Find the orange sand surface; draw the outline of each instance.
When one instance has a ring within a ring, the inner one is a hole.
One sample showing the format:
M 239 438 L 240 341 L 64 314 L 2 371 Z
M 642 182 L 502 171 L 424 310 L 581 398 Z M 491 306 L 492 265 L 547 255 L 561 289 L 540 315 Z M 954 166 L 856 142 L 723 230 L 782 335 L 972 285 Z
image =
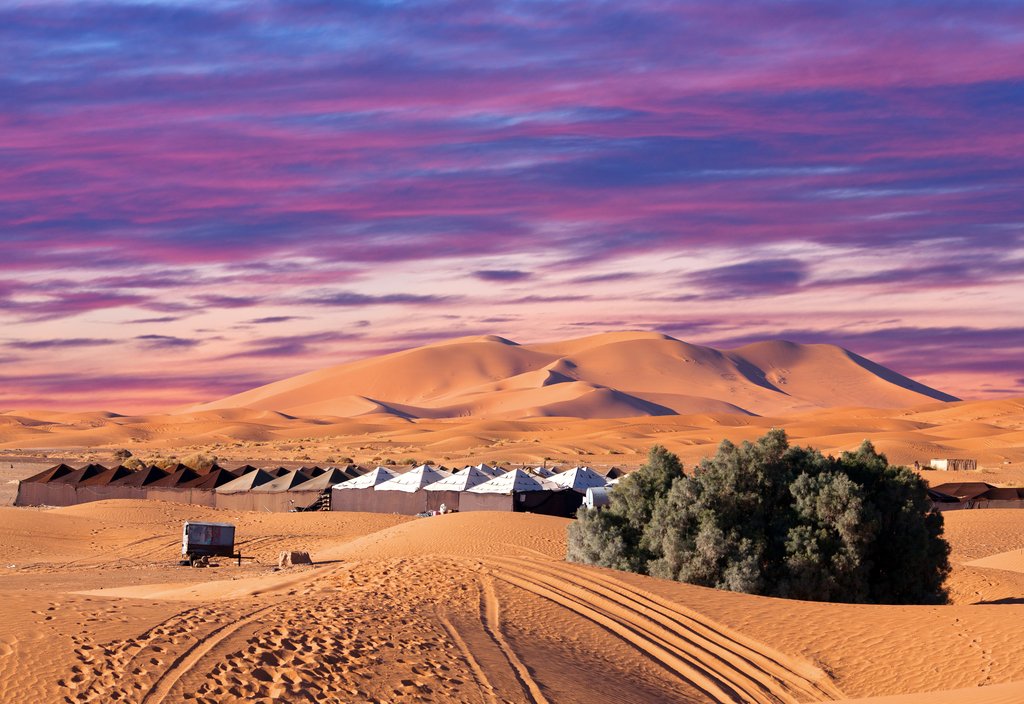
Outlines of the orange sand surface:
M 27 477 L 47 466 L 36 459 L 43 453 L 54 460 L 111 462 L 113 449 L 126 448 L 142 459 L 205 453 L 224 459 L 263 465 L 274 462 L 331 464 L 349 459 L 371 466 L 387 461 L 428 460 L 451 466 L 469 463 L 584 463 L 598 468 L 611 466 L 636 467 L 652 444 L 661 443 L 691 464 L 712 453 L 723 438 L 738 441 L 757 438 L 773 427 L 785 428 L 793 441 L 834 453 L 855 448 L 868 438 L 895 463 L 927 465 L 929 458 L 970 457 L 979 460 L 978 472 L 922 471 L 930 482 L 985 481 L 995 484 L 1024 486 L 1024 399 L 1007 400 L 940 403 L 897 409 L 835 408 L 764 417 L 733 414 L 709 414 L 621 418 L 553 418 L 514 420 L 476 419 L 403 419 L 388 414 L 359 418 L 315 417 L 293 418 L 266 411 L 238 409 L 136 417 L 128 416 L 34 412 L 0 414 L 0 449 L 12 456 L 0 456 L 0 502 L 15 489 L 9 480 Z
M 884 702 L 1017 702 L 1024 691 L 1024 603 L 1018 572 L 965 564 L 1024 549 L 1016 510 L 976 510 L 947 514 L 947 528 L 958 569 L 983 570 L 1018 598 L 992 604 L 974 604 L 953 573 L 954 604 L 936 607 L 897 607 L 796 602 L 730 593 L 563 562 L 567 520 L 526 514 L 468 513 L 421 519 L 353 513 L 283 514 L 239 513 L 149 501 L 105 501 L 56 510 L 0 508 L 0 599 L 0 701 L 145 702 L 216 701 L 701 702 L 816 702 L 887 696 Z M 256 558 L 239 567 L 226 559 L 205 570 L 177 566 L 181 523 L 189 518 L 235 522 L 241 551 Z M 309 550 L 317 563 L 312 567 L 272 569 L 279 550 Z

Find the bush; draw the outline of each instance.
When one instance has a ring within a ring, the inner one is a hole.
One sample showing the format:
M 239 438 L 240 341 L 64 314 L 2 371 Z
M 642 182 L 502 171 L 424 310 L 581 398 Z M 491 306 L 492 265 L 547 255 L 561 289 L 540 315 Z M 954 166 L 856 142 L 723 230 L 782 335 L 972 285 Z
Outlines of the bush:
M 623 478 L 612 492 L 608 509 L 580 510 L 578 520 L 569 527 L 568 560 L 632 571 L 726 590 L 797 599 L 865 603 L 942 603 L 947 598 L 943 585 L 949 571 L 948 546 L 942 536 L 942 515 L 931 511 L 924 480 L 905 467 L 894 467 L 866 441 L 857 451 L 830 458 L 811 448 L 790 447 L 784 431 L 774 429 L 755 443 L 722 443 L 714 457 L 702 461 L 692 476 L 685 476 L 677 458 L 662 447 L 653 447 L 644 466 Z

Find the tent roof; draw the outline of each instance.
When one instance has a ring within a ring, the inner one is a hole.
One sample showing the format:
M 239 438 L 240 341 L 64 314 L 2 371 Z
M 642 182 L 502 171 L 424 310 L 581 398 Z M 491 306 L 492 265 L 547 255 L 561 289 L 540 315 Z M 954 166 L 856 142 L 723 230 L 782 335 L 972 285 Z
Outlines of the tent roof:
M 275 492 L 286 491 L 301 483 L 308 481 L 311 477 L 307 472 L 300 470 L 294 470 L 286 474 L 267 482 L 253 487 L 251 491 L 258 492 Z
M 47 483 L 67 475 L 75 471 L 73 467 L 63 463 L 49 468 L 40 473 L 23 480 L 21 482 L 30 483 Z
M 551 490 L 561 490 L 562 488 L 550 480 L 533 476 L 520 469 L 513 469 L 498 477 L 466 490 L 473 493 L 510 494 L 516 492 L 529 492 Z
M 367 473 L 340 483 L 334 485 L 333 488 L 338 489 L 359 489 L 372 488 L 379 484 L 388 481 L 396 476 L 395 472 L 385 467 L 380 466 Z
M 185 467 L 169 474 L 164 478 L 154 481 L 150 486 L 159 487 L 176 487 L 199 479 L 200 475 L 190 468 Z
M 549 468 L 540 466 L 526 470 L 533 474 L 545 478 L 553 477 L 556 473 Z
M 994 488 L 987 491 L 981 498 L 992 500 L 1018 500 L 1024 497 L 1024 489 L 1014 488 Z
M 479 470 L 489 477 L 494 478 L 502 475 L 504 472 L 500 469 L 496 467 L 488 465 L 485 463 L 481 463 L 475 466 Z
M 374 487 L 378 491 L 396 491 L 413 492 L 450 476 L 446 473 L 427 465 L 421 465 Z
M 273 481 L 276 478 L 271 474 L 261 469 L 256 469 L 246 473 L 232 481 L 226 483 L 214 489 L 219 493 L 231 493 L 245 491 L 249 491 L 263 484 Z
M 195 480 L 185 482 L 179 485 L 188 488 L 194 488 L 212 490 L 235 480 L 239 476 L 234 471 L 223 468 L 220 468 L 207 474 L 198 476 Z
M 115 481 L 118 486 L 134 486 L 139 487 L 149 485 L 159 480 L 170 476 L 169 473 L 155 466 L 151 465 L 132 472 L 131 474 Z
M 330 488 L 336 484 L 346 481 L 349 477 L 345 474 L 344 470 L 337 468 L 329 468 L 322 473 L 309 479 L 309 480 L 294 486 L 289 490 L 296 491 L 322 491 Z
M 974 499 L 979 497 L 991 489 L 995 489 L 995 486 L 982 482 L 964 482 L 962 483 L 947 483 L 931 487 L 934 490 L 941 493 L 954 496 L 962 501 Z
M 458 471 L 451 475 L 445 478 L 432 483 L 422 488 L 428 491 L 464 491 L 488 481 L 493 478 L 476 467 L 470 466 Z
M 78 485 L 87 486 L 98 486 L 107 485 L 124 478 L 129 477 L 133 471 L 119 464 L 118 466 L 104 470 L 93 476 L 80 480 Z
M 103 472 L 107 471 L 107 468 L 98 464 L 89 464 L 79 469 L 51 480 L 51 483 L 55 483 L 78 484 L 98 475 Z
M 551 479 L 551 481 L 563 487 L 571 489 L 580 493 L 586 493 L 587 489 L 592 487 L 596 488 L 603 487 L 607 485 L 606 479 L 589 468 L 585 467 L 575 467 L 567 471 L 554 475 Z

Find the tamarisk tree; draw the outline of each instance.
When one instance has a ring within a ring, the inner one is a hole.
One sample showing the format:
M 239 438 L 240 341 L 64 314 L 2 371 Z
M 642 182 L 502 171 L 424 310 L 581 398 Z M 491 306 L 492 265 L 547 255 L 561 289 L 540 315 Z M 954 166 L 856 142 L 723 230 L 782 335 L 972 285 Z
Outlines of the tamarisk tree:
M 807 600 L 865 603 L 917 604 L 942 603 L 946 598 L 944 583 L 950 568 L 941 515 L 932 511 L 924 480 L 910 469 L 893 466 L 866 440 L 858 450 L 833 458 L 811 448 L 791 447 L 783 430 L 772 430 L 754 443 L 722 443 L 714 457 L 704 459 L 691 475 L 685 475 L 678 458 L 661 446 L 653 447 L 644 466 L 623 478 L 611 492 L 611 505 L 603 509 L 581 509 L 569 532 L 567 559 L 732 591 Z

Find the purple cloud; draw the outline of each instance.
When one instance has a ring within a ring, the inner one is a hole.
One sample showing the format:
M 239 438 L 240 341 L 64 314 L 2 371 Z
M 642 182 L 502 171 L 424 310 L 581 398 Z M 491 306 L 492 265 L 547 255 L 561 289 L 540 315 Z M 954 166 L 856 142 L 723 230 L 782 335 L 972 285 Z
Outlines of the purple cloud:
M 148 334 L 144 335 L 139 335 L 134 338 L 142 345 L 150 349 L 185 349 L 194 347 L 203 343 L 200 340 L 190 339 L 173 336 L 157 334 Z
M 753 296 L 776 295 L 794 292 L 807 279 L 809 266 L 801 260 L 791 258 L 755 260 L 698 271 L 688 276 L 688 281 L 700 287 L 705 294 L 717 298 L 741 298 Z
M 116 344 L 116 341 L 112 339 L 96 338 L 63 338 L 59 339 L 33 340 L 18 340 L 6 343 L 6 346 L 14 349 L 27 350 L 40 350 L 51 349 L 95 347 Z
M 522 281 L 531 278 L 532 274 L 529 272 L 517 270 L 505 270 L 507 269 L 495 270 L 480 270 L 473 272 L 473 276 L 481 280 L 491 282 L 513 282 Z

